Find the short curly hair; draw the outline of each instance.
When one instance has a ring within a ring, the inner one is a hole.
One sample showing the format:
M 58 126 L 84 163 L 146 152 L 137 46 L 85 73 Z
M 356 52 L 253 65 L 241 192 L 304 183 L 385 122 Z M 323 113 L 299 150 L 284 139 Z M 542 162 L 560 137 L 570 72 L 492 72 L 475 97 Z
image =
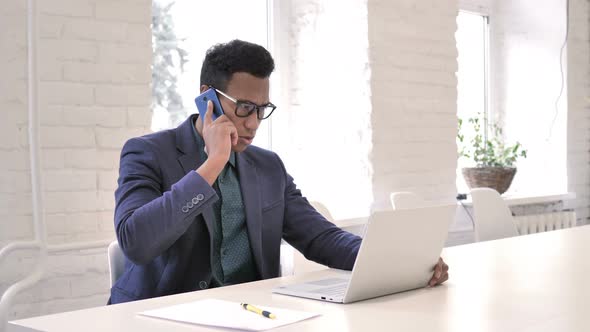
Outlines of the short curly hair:
M 245 72 L 260 78 L 266 78 L 270 76 L 275 67 L 274 61 L 270 53 L 262 46 L 252 43 L 236 39 L 227 43 L 217 44 L 208 49 L 201 68 L 200 85 L 209 85 L 222 90 L 226 90 L 229 81 L 234 73 L 239 72 Z

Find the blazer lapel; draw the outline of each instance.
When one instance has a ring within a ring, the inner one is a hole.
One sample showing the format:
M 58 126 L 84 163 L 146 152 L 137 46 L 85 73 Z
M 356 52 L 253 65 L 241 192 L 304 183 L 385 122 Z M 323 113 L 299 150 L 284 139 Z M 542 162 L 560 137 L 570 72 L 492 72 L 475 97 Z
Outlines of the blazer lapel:
M 263 266 L 262 243 L 262 217 L 259 186 L 257 168 L 244 152 L 236 154 L 237 160 L 237 166 L 239 175 L 242 197 L 244 204 L 248 233 L 253 254 L 259 273 L 262 277 Z
M 193 129 L 194 123 L 198 116 L 197 113 L 193 115 L 189 116 L 189 118 L 176 129 L 176 136 L 177 148 L 180 153 L 177 159 L 181 166 L 184 172 L 183 175 L 187 175 L 190 171 L 194 171 L 205 161 L 201 159 L 196 140 L 194 136 Z M 204 209 L 202 214 L 208 229 L 210 237 L 212 236 L 214 217 L 212 208 Z

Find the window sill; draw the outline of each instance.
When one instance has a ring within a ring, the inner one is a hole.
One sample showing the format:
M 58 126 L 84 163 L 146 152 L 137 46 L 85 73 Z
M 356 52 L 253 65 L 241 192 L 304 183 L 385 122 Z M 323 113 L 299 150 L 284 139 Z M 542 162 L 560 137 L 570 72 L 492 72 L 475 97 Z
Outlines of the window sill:
M 508 206 L 526 205 L 537 204 L 544 204 L 554 202 L 571 200 L 576 198 L 576 193 L 568 192 L 569 193 L 555 194 L 543 194 L 545 195 L 531 194 L 528 195 L 524 194 L 503 194 L 502 197 Z M 470 198 L 462 201 L 464 205 L 468 206 L 472 206 L 472 202 Z

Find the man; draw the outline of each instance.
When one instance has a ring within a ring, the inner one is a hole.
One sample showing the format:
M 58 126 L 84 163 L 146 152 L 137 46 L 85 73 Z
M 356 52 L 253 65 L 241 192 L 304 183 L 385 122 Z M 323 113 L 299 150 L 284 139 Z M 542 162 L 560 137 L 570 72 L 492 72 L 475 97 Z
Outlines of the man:
M 251 145 L 261 121 L 274 111 L 275 106 L 269 102 L 269 78 L 274 68 L 273 58 L 263 47 L 235 39 L 227 44 L 217 45 L 208 50 L 201 72 L 201 93 L 210 88 L 215 88 L 224 113 L 213 122 L 212 117 L 213 104 L 209 102 L 205 116 L 193 115 L 177 128 L 129 140 L 122 149 L 118 185 L 116 192 L 115 226 L 118 242 L 127 259 L 125 272 L 113 286 L 109 303 L 118 303 L 275 277 L 279 276 L 280 241 L 282 237 L 309 259 L 334 268 L 351 270 L 361 242 L 360 238 L 337 228 L 314 210 L 295 185 L 278 156 L 274 153 Z M 447 278 L 447 266 L 441 261 L 436 265 L 431 285 L 444 282 Z

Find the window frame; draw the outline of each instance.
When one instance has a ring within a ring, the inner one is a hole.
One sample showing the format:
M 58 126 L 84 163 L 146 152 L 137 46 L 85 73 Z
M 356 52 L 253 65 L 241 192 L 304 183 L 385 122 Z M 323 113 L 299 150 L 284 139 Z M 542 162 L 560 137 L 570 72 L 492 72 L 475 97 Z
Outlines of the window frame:
M 492 92 L 491 61 L 491 40 L 490 17 L 489 13 L 479 10 L 483 8 L 472 9 L 461 6 L 457 15 L 460 13 L 464 13 L 478 16 L 482 18 L 483 30 L 482 28 L 483 37 L 482 35 L 483 43 L 483 90 L 483 134 L 486 141 L 488 140 L 489 132 L 489 125 L 492 107 Z M 460 177 L 462 166 L 457 163 L 457 177 Z M 461 188 L 464 186 L 459 186 L 459 179 L 456 180 L 458 191 L 469 188 Z M 457 115 L 459 115 L 459 107 L 457 107 Z

